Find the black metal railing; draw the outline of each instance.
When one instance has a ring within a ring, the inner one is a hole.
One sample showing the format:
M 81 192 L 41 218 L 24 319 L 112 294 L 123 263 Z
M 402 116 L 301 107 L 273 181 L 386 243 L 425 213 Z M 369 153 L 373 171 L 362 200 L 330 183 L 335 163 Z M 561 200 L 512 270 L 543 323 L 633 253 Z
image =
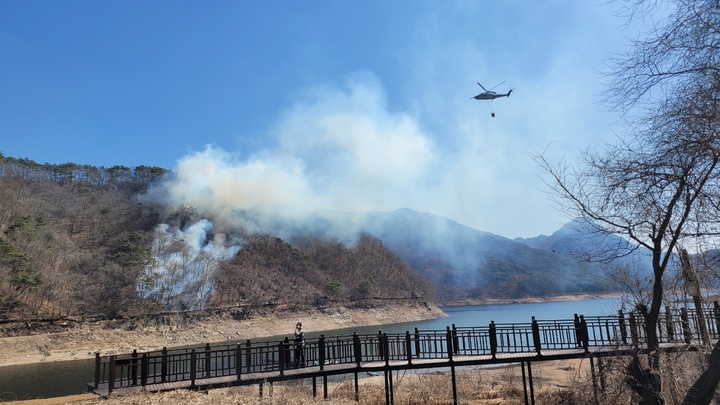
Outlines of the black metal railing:
M 232 377 L 240 381 L 244 375 L 274 372 L 283 375 L 287 370 L 298 366 L 301 351 L 304 359 L 304 366 L 318 366 L 321 372 L 329 365 L 338 364 L 358 368 L 367 363 L 398 361 L 410 364 L 423 360 L 451 360 L 461 356 L 486 356 L 491 359 L 514 354 L 541 356 L 552 351 L 572 350 L 587 353 L 591 347 L 641 346 L 646 343 L 644 318 L 640 312 L 624 313 L 620 310 L 616 316 L 589 316 L 576 315 L 571 320 L 536 320 L 533 316 L 530 323 L 491 323 L 487 326 L 457 327 L 453 325 L 443 330 L 422 330 L 415 328 L 413 332 L 342 335 L 307 339 L 301 347 L 286 338 L 281 341 L 266 341 L 238 343 L 190 348 L 164 349 L 160 351 L 107 356 L 96 355 L 94 388 L 104 385 L 109 393 L 117 388 L 188 380 L 193 387 L 197 380 L 218 377 Z M 720 336 L 720 308 L 716 301 L 712 307 L 703 308 L 702 313 L 684 308 L 666 308 L 658 323 L 658 336 L 661 343 L 687 344 L 701 341 L 701 326 L 713 338 Z

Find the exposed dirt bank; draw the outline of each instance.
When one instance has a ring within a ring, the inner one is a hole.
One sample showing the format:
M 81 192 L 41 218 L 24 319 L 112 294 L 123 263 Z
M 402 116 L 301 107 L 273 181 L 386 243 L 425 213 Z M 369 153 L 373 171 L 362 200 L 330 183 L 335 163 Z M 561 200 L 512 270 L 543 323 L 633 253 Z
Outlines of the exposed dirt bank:
M 69 328 L 62 332 L 0 338 L 0 367 L 4 366 L 33 363 L 85 359 L 93 357 L 96 352 L 106 355 L 118 353 L 128 353 L 135 349 L 141 352 L 169 347 L 221 342 L 231 340 L 255 339 L 272 336 L 293 334 L 295 322 L 302 322 L 306 331 L 320 331 L 344 328 L 431 319 L 446 316 L 437 306 L 418 303 L 386 305 L 365 309 L 332 308 L 321 311 L 314 309 L 300 312 L 275 309 L 266 313 L 258 313 L 247 319 L 235 320 L 228 314 L 218 315 L 202 320 L 173 317 L 164 318 L 160 321 L 154 320 L 111 321 L 87 323 Z

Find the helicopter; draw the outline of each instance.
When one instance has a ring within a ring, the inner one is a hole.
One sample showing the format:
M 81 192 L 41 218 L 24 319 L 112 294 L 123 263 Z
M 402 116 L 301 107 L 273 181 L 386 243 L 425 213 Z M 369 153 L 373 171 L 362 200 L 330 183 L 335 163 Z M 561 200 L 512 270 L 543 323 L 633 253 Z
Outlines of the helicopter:
M 471 98 L 471 99 L 482 100 L 493 100 L 500 97 L 509 97 L 513 90 L 514 89 L 510 89 L 506 94 L 499 94 L 492 90 L 505 82 L 504 81 L 494 87 L 490 90 L 488 90 L 478 82 L 477 84 L 485 91 L 483 92 Z

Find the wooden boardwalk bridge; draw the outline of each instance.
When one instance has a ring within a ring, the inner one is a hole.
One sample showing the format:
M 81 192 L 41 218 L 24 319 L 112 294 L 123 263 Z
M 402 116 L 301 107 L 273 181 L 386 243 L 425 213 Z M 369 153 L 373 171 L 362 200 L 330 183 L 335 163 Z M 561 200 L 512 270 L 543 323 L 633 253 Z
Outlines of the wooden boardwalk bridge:
M 171 349 L 165 348 L 161 351 L 105 356 L 96 353 L 94 382 L 88 384 L 90 390 L 103 397 L 141 391 L 163 391 L 183 388 L 200 390 L 241 385 L 259 384 L 261 393 L 264 384 L 297 379 L 312 379 L 313 395 L 317 394 L 317 378 L 322 378 L 324 395 L 327 399 L 327 377 L 354 373 L 356 400 L 358 396 L 358 376 L 367 373 L 385 375 L 386 403 L 393 403 L 392 371 L 449 367 L 452 380 L 454 400 L 457 404 L 455 368 L 464 366 L 521 364 L 526 399 L 534 397 L 531 362 L 589 357 L 593 368 L 593 359 L 626 354 L 643 349 L 645 340 L 642 316 L 638 313 L 625 314 L 620 310 L 616 316 L 589 316 L 577 315 L 567 320 L 538 320 L 533 317 L 529 323 L 491 323 L 486 326 L 460 327 L 453 325 L 443 330 L 415 330 L 401 333 L 358 334 L 321 337 L 307 340 L 302 348 L 296 348 L 294 342 L 288 340 L 251 342 Z M 694 350 L 702 345 L 702 332 L 706 331 L 711 339 L 720 338 L 720 308 L 717 301 L 699 311 L 667 307 L 658 325 L 658 332 L 664 350 Z M 294 367 L 301 350 L 306 363 L 300 367 Z

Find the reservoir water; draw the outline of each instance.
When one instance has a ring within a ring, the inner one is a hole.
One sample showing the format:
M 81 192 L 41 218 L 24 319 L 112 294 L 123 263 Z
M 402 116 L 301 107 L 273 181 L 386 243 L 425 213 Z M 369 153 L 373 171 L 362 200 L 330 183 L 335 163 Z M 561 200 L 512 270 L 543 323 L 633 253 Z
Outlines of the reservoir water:
M 466 326 L 486 326 L 492 321 L 499 323 L 530 323 L 532 315 L 539 320 L 573 319 L 574 314 L 583 315 L 615 315 L 620 307 L 620 299 L 604 298 L 575 301 L 500 304 L 442 307 L 447 317 L 432 320 L 342 329 L 327 331 L 313 331 L 310 324 L 304 325 L 307 330 L 306 335 L 309 338 L 317 337 L 322 333 L 327 336 L 357 333 L 376 333 L 380 330 L 390 333 L 398 333 L 412 331 L 416 328 L 423 330 L 443 329 L 454 324 L 459 327 Z M 94 359 L 84 360 L 40 363 L 25 365 L 0 367 L 0 402 L 24 399 L 53 397 L 83 393 L 87 391 L 87 383 L 93 381 L 94 369 Z

